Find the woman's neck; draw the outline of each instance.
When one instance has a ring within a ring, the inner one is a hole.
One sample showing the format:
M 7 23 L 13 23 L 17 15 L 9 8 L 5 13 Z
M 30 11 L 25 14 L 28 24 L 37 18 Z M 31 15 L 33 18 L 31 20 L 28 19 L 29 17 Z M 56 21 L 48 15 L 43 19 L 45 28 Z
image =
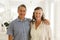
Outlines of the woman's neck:
M 42 22 L 41 21 L 41 19 L 37 20 L 36 19 L 36 23 Z
M 41 23 L 41 22 L 40 18 L 39 20 L 36 20 L 35 23 L 35 29 L 37 29 Z

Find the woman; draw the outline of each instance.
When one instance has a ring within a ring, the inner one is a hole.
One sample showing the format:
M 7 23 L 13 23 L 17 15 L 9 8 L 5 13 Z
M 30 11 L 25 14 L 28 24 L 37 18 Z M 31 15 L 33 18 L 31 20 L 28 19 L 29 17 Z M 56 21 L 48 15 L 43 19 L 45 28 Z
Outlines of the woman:
M 51 31 L 50 33 L 51 29 L 50 31 L 50 26 L 49 22 L 46 22 L 46 18 L 45 20 L 43 10 L 41 7 L 37 7 L 34 9 L 33 18 L 31 22 L 31 31 L 30 32 L 31 40 L 51 40 Z

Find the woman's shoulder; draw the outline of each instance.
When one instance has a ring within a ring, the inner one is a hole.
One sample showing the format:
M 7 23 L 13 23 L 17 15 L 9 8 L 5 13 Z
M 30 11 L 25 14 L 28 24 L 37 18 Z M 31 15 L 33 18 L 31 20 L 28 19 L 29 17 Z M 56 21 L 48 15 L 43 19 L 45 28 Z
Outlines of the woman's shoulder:
M 35 23 L 36 22 L 30 22 L 30 27 L 33 27 Z
M 43 22 L 43 27 L 47 30 L 51 29 L 50 28 L 50 24 L 47 24 Z
M 45 28 L 49 28 L 50 26 L 51 25 L 42 21 L 42 24 Z
M 30 22 L 30 25 L 34 25 L 36 23 L 34 22 Z

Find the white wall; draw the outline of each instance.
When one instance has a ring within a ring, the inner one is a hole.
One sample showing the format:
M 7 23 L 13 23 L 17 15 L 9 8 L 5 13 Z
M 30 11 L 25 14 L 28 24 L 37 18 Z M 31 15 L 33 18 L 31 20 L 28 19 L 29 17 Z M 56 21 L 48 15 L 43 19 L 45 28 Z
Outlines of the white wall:
M 55 31 L 55 40 L 60 40 L 60 0 L 56 0 L 55 3 L 55 10 L 54 21 L 55 27 L 54 25 Z

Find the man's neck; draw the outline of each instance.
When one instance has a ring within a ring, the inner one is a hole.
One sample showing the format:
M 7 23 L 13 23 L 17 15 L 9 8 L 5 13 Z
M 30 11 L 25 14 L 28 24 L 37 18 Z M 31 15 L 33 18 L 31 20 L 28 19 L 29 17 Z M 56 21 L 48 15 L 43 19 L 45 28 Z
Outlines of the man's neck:
M 26 18 L 23 18 L 17 17 L 22 21 Z

